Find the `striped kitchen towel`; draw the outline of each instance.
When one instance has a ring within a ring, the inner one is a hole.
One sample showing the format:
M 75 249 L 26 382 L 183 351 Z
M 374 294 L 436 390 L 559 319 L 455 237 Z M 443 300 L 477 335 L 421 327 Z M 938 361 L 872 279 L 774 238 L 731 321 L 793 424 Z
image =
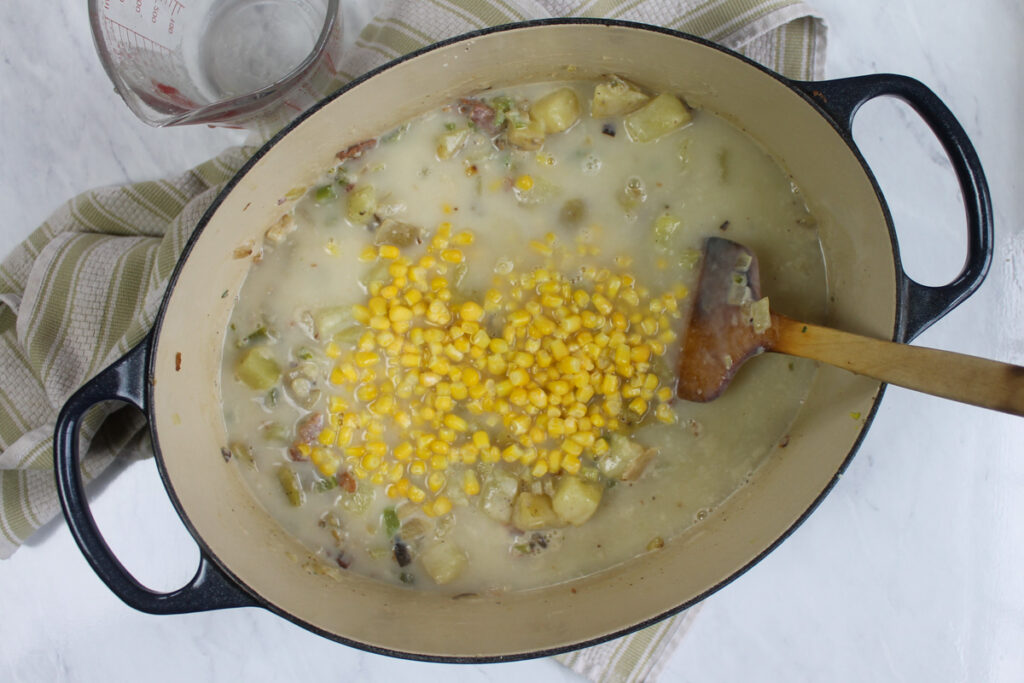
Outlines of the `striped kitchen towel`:
M 0 558 L 10 557 L 24 540 L 59 512 L 52 470 L 52 435 L 57 412 L 74 390 L 137 343 L 150 328 L 171 271 L 193 228 L 222 186 L 252 153 L 253 148 L 234 148 L 176 178 L 90 191 L 68 201 L 0 264 Z M 601 16 L 660 25 L 699 35 L 737 50 L 787 76 L 804 79 L 822 77 L 825 45 L 825 23 L 810 7 L 796 0 L 589 0 L 397 0 L 367 26 L 335 70 L 312 84 L 325 96 L 358 75 L 393 58 L 451 36 L 492 25 L 553 16 Z M 633 635 L 557 658 L 561 662 L 595 681 L 652 681 L 695 615 L 693 609 Z M 91 480 L 116 459 L 149 454 L 144 421 L 136 412 L 101 406 L 88 416 L 82 435 L 89 452 L 82 463 L 85 476 Z M 283 122 L 269 119 L 256 127 L 256 136 L 266 138 Z

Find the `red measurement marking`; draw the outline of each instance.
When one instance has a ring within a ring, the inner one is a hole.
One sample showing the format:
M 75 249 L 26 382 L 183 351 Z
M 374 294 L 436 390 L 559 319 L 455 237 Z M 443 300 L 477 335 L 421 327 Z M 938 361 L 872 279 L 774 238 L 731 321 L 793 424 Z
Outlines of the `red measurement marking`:
M 172 16 L 185 9 L 185 5 L 181 2 L 177 0 L 164 0 Z
M 113 31 L 117 36 L 117 42 L 120 44 L 135 47 L 141 47 L 158 48 L 168 53 L 172 52 L 171 48 L 155 41 L 123 24 L 120 23 L 108 17 L 104 17 L 105 21 L 110 25 L 116 27 Z

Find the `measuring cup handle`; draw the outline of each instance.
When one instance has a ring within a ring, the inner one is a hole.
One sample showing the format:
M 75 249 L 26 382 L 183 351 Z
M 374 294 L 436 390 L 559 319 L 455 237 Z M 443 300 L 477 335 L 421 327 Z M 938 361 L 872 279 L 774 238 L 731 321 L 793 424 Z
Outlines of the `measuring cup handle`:
M 968 136 L 953 114 L 937 95 L 921 82 L 909 77 L 891 74 L 879 74 L 827 81 L 794 83 L 831 119 L 853 147 L 852 132 L 853 117 L 864 103 L 879 96 L 894 96 L 909 104 L 933 131 L 951 163 L 960 188 L 965 209 L 967 226 L 967 247 L 965 261 L 960 273 L 950 282 L 941 286 L 925 286 L 910 278 L 901 267 L 899 273 L 899 307 L 903 313 L 901 326 L 897 331 L 897 341 L 910 341 L 970 296 L 980 285 L 986 276 L 991 263 L 993 251 L 993 224 L 991 200 L 987 183 L 979 158 Z
M 58 496 L 71 532 L 86 559 L 97 574 L 112 591 L 127 604 L 141 611 L 156 614 L 176 614 L 242 606 L 258 606 L 258 602 L 236 584 L 201 552 L 198 570 L 189 583 L 180 589 L 166 593 L 152 591 L 137 581 L 114 555 L 98 530 L 86 497 L 80 468 L 79 430 L 86 411 L 100 402 L 113 400 L 127 402 L 146 413 L 147 362 L 152 338 L 148 338 L 83 386 L 66 402 L 58 417 L 54 439 L 54 463 Z

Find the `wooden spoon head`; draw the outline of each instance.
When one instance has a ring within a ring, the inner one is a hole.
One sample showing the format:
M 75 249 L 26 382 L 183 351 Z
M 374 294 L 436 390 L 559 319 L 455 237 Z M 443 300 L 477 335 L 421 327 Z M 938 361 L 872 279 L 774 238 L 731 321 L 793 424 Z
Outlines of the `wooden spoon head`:
M 744 361 L 772 347 L 774 341 L 772 328 L 758 332 L 752 323 L 750 303 L 761 299 L 757 258 L 750 249 L 727 239 L 712 237 L 705 242 L 697 293 L 685 337 L 679 364 L 677 395 L 685 400 L 705 402 L 718 398 Z

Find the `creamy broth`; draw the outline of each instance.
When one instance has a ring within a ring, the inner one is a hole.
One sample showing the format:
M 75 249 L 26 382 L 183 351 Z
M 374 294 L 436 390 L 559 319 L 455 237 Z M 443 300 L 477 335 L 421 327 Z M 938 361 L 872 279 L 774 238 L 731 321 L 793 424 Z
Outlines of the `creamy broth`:
M 613 95 L 637 98 L 630 113 L 593 115 L 595 82 L 519 85 L 428 113 L 364 146 L 352 149 L 271 228 L 237 301 L 225 347 L 221 390 L 229 448 L 255 495 L 270 514 L 324 565 L 425 589 L 480 592 L 534 588 L 592 573 L 668 544 L 744 484 L 785 434 L 816 372 L 813 363 L 768 354 L 747 364 L 722 397 L 709 404 L 688 404 L 671 396 L 679 342 L 698 276 L 699 251 L 706 236 L 722 235 L 752 247 L 760 259 L 762 284 L 774 307 L 794 316 L 821 317 L 826 301 L 824 271 L 814 220 L 784 170 L 750 138 L 710 112 L 686 109 L 677 98 L 653 123 L 636 119 L 651 110 L 652 95 L 615 81 Z M 586 390 L 573 359 L 590 353 L 593 382 Z M 417 303 L 445 298 L 443 314 Z M 568 333 L 573 316 L 582 318 L 585 328 Z M 619 389 L 605 394 L 605 374 Z M 558 92 L 547 112 L 539 103 Z

